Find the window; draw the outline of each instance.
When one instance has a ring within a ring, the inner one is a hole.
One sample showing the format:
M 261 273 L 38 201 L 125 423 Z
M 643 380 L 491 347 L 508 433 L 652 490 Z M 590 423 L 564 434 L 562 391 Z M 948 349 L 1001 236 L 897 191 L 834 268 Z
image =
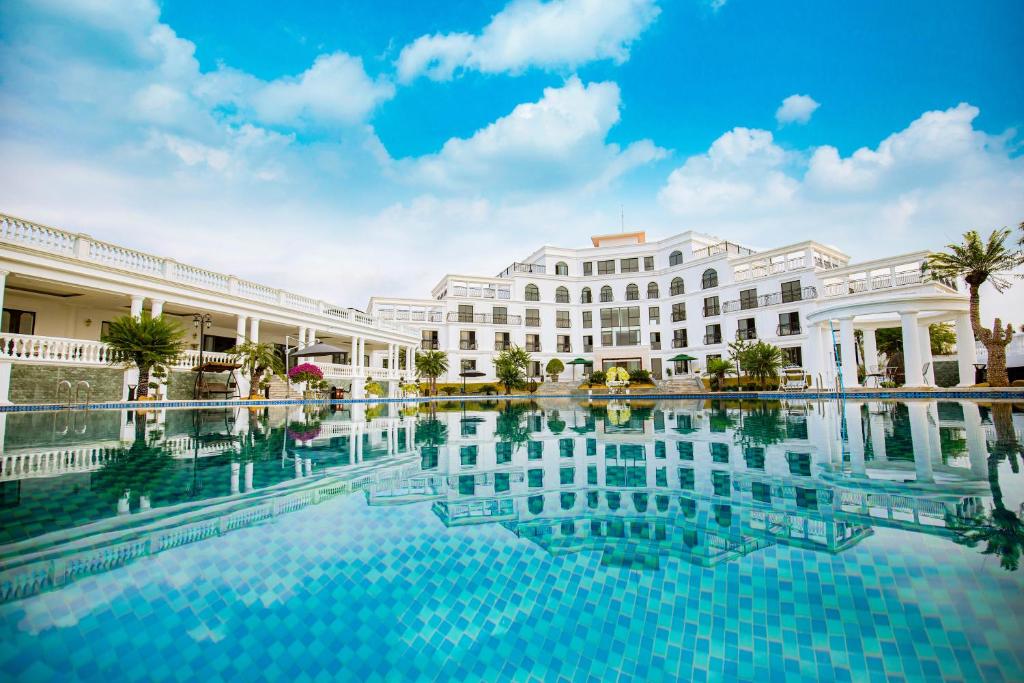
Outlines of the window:
M 683 256 L 681 251 L 677 250 L 671 253 L 669 257 L 669 265 L 674 266 L 682 264 L 683 260 Z
M 711 297 L 705 297 L 704 302 L 703 315 L 706 317 L 718 315 L 720 314 L 719 296 L 713 296 Z
M 509 332 L 495 332 L 495 350 L 500 351 L 509 350 L 511 347 L 511 337 Z
M 566 276 L 569 274 L 568 269 L 568 265 L 564 262 L 558 262 L 555 266 L 555 275 L 561 275 Z
M 34 334 L 34 327 L 36 315 L 35 312 L 4 308 L 2 311 L 2 332 L 12 334 L 23 334 L 30 335 Z
M 788 303 L 802 300 L 802 292 L 799 280 L 781 283 L 781 299 L 783 303 Z
M 570 328 L 570 315 L 569 311 L 565 310 L 556 310 L 556 328 Z
M 707 345 L 714 344 L 718 344 L 722 342 L 721 333 L 721 326 L 717 324 L 706 325 L 706 334 L 703 342 Z M 712 358 L 709 354 L 708 359 Z
M 592 303 L 592 290 L 588 287 L 584 287 L 581 292 L 581 303 Z
M 678 322 L 686 320 L 686 314 L 685 303 L 677 303 L 672 305 L 672 322 Z
M 640 307 L 604 308 L 600 310 L 603 346 L 631 346 L 640 344 Z
M 527 367 L 527 376 L 531 378 L 536 377 L 542 377 L 542 370 L 540 361 L 530 361 Z M 539 341 L 537 341 L 538 347 L 539 352 Z
M 626 300 L 630 301 L 634 301 L 639 299 L 639 289 L 636 284 L 630 283 L 632 284 L 627 285 L 626 292 Z
M 787 336 L 800 334 L 801 328 L 799 314 L 796 312 L 779 313 L 779 326 L 777 330 L 779 336 Z
M 570 303 L 569 294 L 569 290 L 563 286 L 559 286 L 556 290 L 555 299 L 556 303 Z
M 583 262 L 583 272 L 584 276 L 589 276 L 593 275 L 593 262 Z
M 593 335 L 587 335 L 583 337 L 583 352 L 591 352 L 593 349 Z
M 501 306 L 496 306 L 492 308 L 492 319 L 495 324 L 508 324 L 507 307 Z
M 541 348 L 540 339 L 540 335 L 536 334 L 526 334 L 526 350 L 529 352 L 540 352 Z
M 738 320 L 738 327 L 736 336 L 738 340 L 753 340 L 757 338 L 755 318 L 744 318 Z
M 795 366 L 802 367 L 802 347 L 798 346 L 794 347 L 784 347 L 780 350 L 783 352 L 784 360 L 784 364 L 787 366 Z
M 613 301 L 613 295 L 612 290 L 610 286 L 605 285 L 601 288 L 600 293 L 600 302 L 609 302 Z
M 614 274 L 615 270 L 615 264 L 614 260 L 607 260 L 603 261 L 597 261 L 598 271 L 598 275 Z
M 540 318 L 539 309 L 527 308 L 525 311 L 525 325 L 529 327 L 540 327 Z
M 746 310 L 757 307 L 757 293 L 756 288 L 740 290 L 740 310 Z
M 672 280 L 670 288 L 670 295 L 675 296 L 683 294 L 685 291 L 684 282 L 682 278 L 677 277 Z
M 620 273 L 628 273 L 639 272 L 639 258 L 630 258 L 628 259 L 621 259 L 620 264 Z
M 463 371 L 468 371 L 466 370 L 475 371 L 476 369 L 476 359 L 463 359 L 460 364 Z
M 462 467 L 472 467 L 476 466 L 478 458 L 478 446 L 474 445 L 470 445 L 466 446 L 461 446 L 460 451 L 460 461 Z
M 729 444 L 718 442 L 710 442 L 710 451 L 714 463 L 724 464 L 729 462 L 729 457 L 730 449 Z
M 571 339 L 569 335 L 558 335 L 556 339 L 556 352 L 561 353 L 571 353 Z
M 592 311 L 582 311 L 582 324 L 583 328 L 592 328 Z
M 539 290 L 537 286 L 533 284 L 527 284 L 525 288 L 525 301 L 540 301 Z
M 650 332 L 650 345 L 652 350 L 661 350 L 661 336 L 660 332 Z
M 718 286 L 718 278 L 717 271 L 713 269 L 707 269 L 702 275 L 702 289 L 714 288 Z
M 512 456 L 513 450 L 511 442 L 498 442 L 495 444 L 496 456 L 496 464 L 500 465 L 510 463 L 512 460 Z
M 654 270 L 654 256 L 644 256 L 644 270 L 649 271 Z
M 672 348 L 684 348 L 688 347 L 688 338 L 686 329 L 677 329 L 673 331 L 673 335 Z
M 659 288 L 657 282 L 650 282 L 647 287 L 647 299 L 655 299 L 659 297 Z
M 475 331 L 469 330 L 462 330 L 460 333 L 460 350 L 476 350 L 477 347 Z
M 438 335 L 438 331 L 434 330 L 422 330 L 421 335 L 421 349 L 426 350 L 435 350 L 439 348 Z
M 458 307 L 458 315 L 457 313 L 458 322 L 463 323 L 472 323 L 474 320 L 474 310 L 472 305 L 468 305 L 460 304 Z
M 660 323 L 660 308 L 657 306 L 649 307 L 649 320 L 653 323 Z

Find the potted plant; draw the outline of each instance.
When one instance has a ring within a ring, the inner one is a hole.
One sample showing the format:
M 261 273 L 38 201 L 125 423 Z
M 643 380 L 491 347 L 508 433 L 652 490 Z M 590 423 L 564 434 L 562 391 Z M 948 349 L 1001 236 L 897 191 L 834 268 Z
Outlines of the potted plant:
M 228 350 L 231 362 L 241 365 L 241 371 L 243 375 L 249 378 L 250 384 L 249 400 L 257 400 L 264 398 L 266 387 L 269 387 L 270 377 L 284 375 L 284 365 L 274 346 L 269 343 L 247 341 Z
M 552 382 L 557 382 L 560 373 L 564 371 L 565 367 L 561 360 L 553 358 L 546 364 L 546 374 L 548 374 Z
M 606 378 L 606 385 L 613 390 L 619 389 L 628 386 L 630 377 L 626 369 L 618 366 L 613 366 L 607 370 L 605 374 Z
M 365 384 L 365 395 L 379 398 L 385 396 L 386 392 L 385 388 L 378 382 L 372 381 Z
M 154 397 L 160 399 L 166 399 L 168 391 L 168 371 L 164 365 L 157 364 L 153 366 L 150 375 L 150 386 L 154 391 Z
M 112 320 L 104 340 L 113 351 L 113 363 L 137 367 L 139 372 L 136 400 L 152 400 L 149 396 L 150 373 L 154 366 L 172 364 L 181 354 L 184 347 L 184 331 L 177 325 L 162 317 L 154 318 L 144 311 L 138 318 L 128 315 Z
M 315 388 L 323 378 L 323 374 L 319 367 L 310 363 L 303 363 L 291 368 L 288 373 L 288 380 L 297 385 L 304 384 L 303 398 L 310 399 L 316 397 L 317 393 Z

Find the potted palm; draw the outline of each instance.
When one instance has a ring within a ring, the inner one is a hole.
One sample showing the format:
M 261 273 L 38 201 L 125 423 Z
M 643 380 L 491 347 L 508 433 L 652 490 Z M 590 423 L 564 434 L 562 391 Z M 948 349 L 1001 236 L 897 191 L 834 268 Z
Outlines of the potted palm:
M 181 327 L 161 317 L 154 318 L 144 311 L 138 318 L 128 315 L 112 320 L 104 340 L 113 352 L 114 363 L 129 366 L 135 365 L 139 372 L 136 400 L 152 400 L 149 396 L 150 374 L 154 367 L 169 365 L 177 360 L 184 348 L 184 332 Z
M 269 378 L 273 376 L 282 376 L 284 372 L 284 365 L 273 344 L 250 341 L 246 341 L 228 350 L 232 362 L 240 365 L 242 374 L 250 379 L 250 400 L 258 400 L 264 397 L 260 391 L 269 385 Z

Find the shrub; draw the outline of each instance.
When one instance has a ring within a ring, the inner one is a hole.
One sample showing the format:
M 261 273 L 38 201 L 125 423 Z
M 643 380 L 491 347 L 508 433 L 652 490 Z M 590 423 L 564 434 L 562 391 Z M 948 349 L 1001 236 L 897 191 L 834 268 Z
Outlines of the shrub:
M 491 384 L 485 384 L 479 387 L 478 393 L 489 395 L 493 394 L 497 394 L 497 390 L 495 386 Z
M 651 383 L 651 376 L 649 371 L 644 369 L 634 369 L 629 371 L 629 381 L 635 383 Z
M 452 386 L 443 386 L 440 390 L 444 393 L 449 396 L 453 395 L 457 391 L 456 387 Z
M 310 363 L 302 363 L 290 369 L 288 373 L 289 380 L 293 383 L 298 383 L 314 381 L 318 381 L 323 379 L 323 374 L 319 367 Z
M 548 374 L 553 382 L 557 382 L 559 374 L 564 371 L 565 367 L 561 360 L 553 358 L 546 364 L 546 374 Z
M 375 381 L 369 382 L 365 385 L 365 393 L 370 396 L 377 397 L 383 397 L 386 392 L 385 388 L 378 382 Z
M 595 371 L 590 374 L 589 379 L 589 385 L 596 385 L 604 384 L 606 380 L 606 374 L 602 371 Z

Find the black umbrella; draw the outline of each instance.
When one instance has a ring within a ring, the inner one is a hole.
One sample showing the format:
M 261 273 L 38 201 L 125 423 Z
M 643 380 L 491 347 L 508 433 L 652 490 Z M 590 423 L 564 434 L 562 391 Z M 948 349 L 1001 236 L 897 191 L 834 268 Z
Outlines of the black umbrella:
M 344 352 L 342 349 L 325 343 L 316 343 L 299 349 L 293 350 L 289 355 L 297 357 L 310 357 L 340 354 Z

